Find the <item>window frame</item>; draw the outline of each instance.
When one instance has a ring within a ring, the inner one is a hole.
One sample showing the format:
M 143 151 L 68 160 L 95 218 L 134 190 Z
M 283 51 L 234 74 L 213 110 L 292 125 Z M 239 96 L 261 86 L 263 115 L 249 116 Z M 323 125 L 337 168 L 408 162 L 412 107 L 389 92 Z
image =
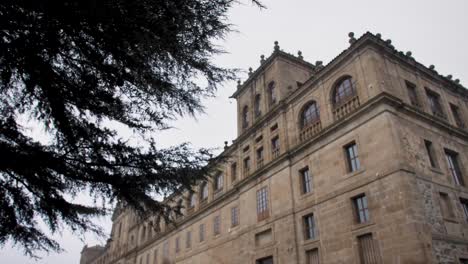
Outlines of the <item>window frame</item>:
M 460 164 L 459 159 L 459 153 L 452 150 L 446 149 L 445 150 L 445 154 L 448 168 L 453 181 L 455 185 L 460 186 L 465 186 L 464 176 L 463 174 L 463 170 Z
M 451 103 L 450 102 L 449 107 L 455 122 L 455 125 L 460 128 L 465 128 L 465 126 L 462 113 L 461 114 L 460 108 L 459 106 Z
M 269 201 L 268 194 L 269 196 L 268 186 L 264 186 L 257 190 L 256 195 L 257 221 L 261 221 L 265 219 L 269 218 Z
M 203 181 L 200 185 L 200 204 L 201 204 L 207 201 L 209 196 L 208 182 L 207 181 Z
M 231 207 L 231 227 L 235 227 L 239 225 L 240 224 L 239 207 L 237 206 L 233 206 L 235 207 Z
M 312 177 L 310 173 L 310 170 L 308 166 L 305 167 L 299 170 L 300 180 L 301 194 L 304 195 L 308 194 L 313 192 L 313 186 Z
M 428 159 L 429 159 L 429 164 L 430 164 L 432 168 L 439 168 L 439 167 L 436 154 L 435 153 L 434 146 L 432 142 L 428 140 L 424 139 L 424 143 Z
M 340 78 L 338 82 L 334 85 L 332 97 L 332 104 L 334 108 L 337 108 L 341 106 L 347 102 L 351 99 L 357 96 L 357 90 L 355 86 L 355 82 L 351 76 L 345 76 L 341 78 Z M 347 86 L 341 86 L 345 84 L 345 83 L 349 83 L 348 84 Z
M 421 106 L 421 105 L 417 91 L 417 87 L 416 84 L 413 83 L 406 80 L 405 79 L 405 83 L 408 95 L 410 102 L 411 105 L 420 108 Z
M 463 215 L 465 222 L 468 222 L 468 199 L 460 197 L 459 200 L 462 208 L 463 214 Z
M 362 193 L 352 198 L 354 214 L 355 216 L 355 222 L 358 224 L 366 224 L 371 222 L 370 214 L 369 203 L 366 193 Z
M 310 213 L 308 214 L 303 216 L 302 219 L 303 232 L 304 236 L 304 240 L 316 240 L 318 236 L 317 231 L 317 227 L 314 213 Z
M 214 215 L 213 222 L 213 235 L 216 236 L 220 235 L 221 231 L 221 218 L 219 214 L 215 216 Z
M 302 108 L 300 116 L 300 130 L 305 129 L 319 122 L 320 122 L 320 110 L 318 105 L 316 101 L 310 101 Z
M 433 115 L 440 118 L 444 118 L 445 116 L 445 112 L 442 105 L 441 101 L 441 97 L 440 94 L 430 89 L 426 88 L 426 91 L 427 99 L 429 103 L 429 107 Z
M 353 173 L 361 170 L 362 167 L 361 162 L 359 158 L 359 152 L 358 145 L 356 141 L 352 141 L 343 147 L 345 155 L 346 161 L 346 168 L 348 173 Z M 351 152 L 349 151 L 352 150 Z
M 276 95 L 276 90 L 277 92 L 276 85 L 275 81 L 270 81 L 268 85 L 268 95 L 269 105 L 271 106 L 277 103 L 278 99 Z

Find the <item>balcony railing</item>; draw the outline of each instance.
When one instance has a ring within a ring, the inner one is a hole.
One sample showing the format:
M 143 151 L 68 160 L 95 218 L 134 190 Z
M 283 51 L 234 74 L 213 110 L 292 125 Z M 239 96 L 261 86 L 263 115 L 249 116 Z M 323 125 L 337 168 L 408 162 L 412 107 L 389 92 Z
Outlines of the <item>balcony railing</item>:
M 333 115 L 336 121 L 346 116 L 351 113 L 356 109 L 358 108 L 360 104 L 358 96 L 354 96 L 343 103 L 337 106 L 333 109 Z
M 250 167 L 244 167 L 243 170 L 243 174 L 244 176 L 248 176 L 250 172 Z
M 300 136 L 299 134 L 300 140 L 300 141 L 304 141 L 311 138 L 320 132 L 322 128 L 321 125 L 321 121 L 318 121 L 305 127 L 300 131 Z

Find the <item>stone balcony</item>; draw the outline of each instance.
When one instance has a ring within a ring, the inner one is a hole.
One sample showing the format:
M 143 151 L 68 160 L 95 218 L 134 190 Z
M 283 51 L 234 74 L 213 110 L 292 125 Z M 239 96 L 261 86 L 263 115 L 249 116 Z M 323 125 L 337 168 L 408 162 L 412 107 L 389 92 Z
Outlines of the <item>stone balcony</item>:
M 311 138 L 322 130 L 321 122 L 320 120 L 303 128 L 301 130 L 299 134 L 299 138 L 300 142 L 304 141 Z
M 339 120 L 343 118 L 354 111 L 355 110 L 360 106 L 359 97 L 355 96 L 351 98 L 337 106 L 333 109 L 333 115 L 335 120 Z

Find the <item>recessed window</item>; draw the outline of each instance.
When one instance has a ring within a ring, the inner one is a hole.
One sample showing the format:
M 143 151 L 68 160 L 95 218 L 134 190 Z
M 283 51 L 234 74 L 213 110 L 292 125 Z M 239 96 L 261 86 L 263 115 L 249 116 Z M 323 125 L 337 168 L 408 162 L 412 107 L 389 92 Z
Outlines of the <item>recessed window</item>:
M 220 221 L 220 216 L 218 215 L 214 217 L 213 222 L 213 234 L 215 235 L 219 235 L 220 233 L 220 228 L 221 222 L 220 224 L 221 219 Z
M 455 121 L 455 123 L 458 127 L 463 128 L 465 127 L 463 120 L 463 119 L 460 112 L 459 107 L 453 104 L 450 104 L 450 108 Z
M 269 101 L 270 105 L 275 104 L 277 101 L 276 89 L 276 85 L 273 81 L 269 83 L 268 88 Z
M 259 147 L 261 148 L 258 148 L 256 152 L 257 164 L 258 167 L 262 167 L 263 166 L 264 158 L 264 154 L 263 147 Z
M 299 171 L 300 176 L 302 193 L 304 194 L 312 192 L 312 181 L 309 169 L 310 168 L 306 167 Z
M 255 117 L 259 117 L 261 114 L 261 96 L 262 95 L 258 94 L 255 96 L 254 107 Z
M 234 182 L 237 178 L 237 162 L 236 164 L 235 162 L 231 164 L 231 181 Z
M 268 257 L 256 260 L 256 264 L 271 264 L 275 263 L 273 261 L 273 257 L 269 256 L 271 257 Z
M 153 253 L 153 263 L 156 264 L 158 263 L 158 251 L 156 248 Z
M 309 250 L 306 251 L 306 264 L 320 264 L 319 257 L 319 253 L 317 248 Z
M 357 222 L 360 223 L 365 223 L 369 221 L 369 215 L 368 202 L 365 193 L 354 198 L 353 199 L 354 208 Z
M 223 189 L 224 183 L 224 177 L 223 173 L 218 173 L 216 177 L 215 176 L 214 188 L 215 186 L 215 191 L 219 191 Z
M 354 142 L 352 142 L 344 147 L 347 161 L 348 172 L 354 172 L 359 170 L 360 168 L 360 160 L 359 160 L 357 144 Z
M 315 239 L 316 237 L 316 226 L 314 216 L 313 214 L 310 214 L 303 217 L 304 233 L 305 239 L 308 240 Z
M 317 123 L 320 119 L 319 109 L 315 101 L 312 101 L 306 105 L 301 113 L 301 122 L 300 124 L 302 129 L 306 128 L 313 124 Z
M 176 237 L 175 242 L 175 249 L 176 253 L 179 253 L 180 251 L 180 237 Z
M 255 139 L 256 144 L 257 143 L 258 143 L 262 141 L 263 140 L 263 136 L 261 135 L 259 136 Z
M 268 191 L 267 187 L 263 187 L 257 191 L 257 215 L 258 221 L 264 220 L 265 219 L 269 217 L 268 202 Z
M 461 197 L 460 202 L 462 206 L 464 219 L 468 222 L 468 199 L 464 199 L 462 198 Z
M 242 113 L 242 124 L 243 128 L 247 128 L 249 125 L 249 111 L 248 106 L 244 106 Z
M 165 241 L 167 242 L 164 242 L 163 247 L 163 257 L 166 258 L 169 256 L 169 241 Z
M 200 200 L 205 201 L 208 197 L 208 184 L 206 182 L 202 182 L 202 183 L 200 187 Z
M 339 82 L 335 87 L 334 93 L 333 100 L 335 106 L 339 106 L 355 96 L 356 96 L 356 90 L 355 88 L 351 77 L 347 77 Z
M 278 135 L 271 140 L 272 157 L 273 156 L 275 158 L 279 156 L 280 152 L 280 143 Z
M 271 132 L 275 131 L 278 127 L 278 125 L 276 122 L 270 129 Z
M 366 234 L 358 237 L 358 244 L 359 252 L 361 263 L 366 264 L 371 264 L 380 263 L 380 258 L 378 249 L 376 244 L 373 238 L 372 234 Z
M 245 177 L 246 176 L 249 174 L 250 170 L 250 157 L 245 157 L 247 158 L 244 158 L 243 163 L 243 167 Z
M 238 225 L 239 225 L 239 208 L 237 207 L 232 207 L 231 210 L 231 226 L 234 227 Z
M 204 224 L 200 224 L 199 229 L 199 241 L 202 242 L 205 240 L 205 226 Z
M 464 182 L 461 170 L 458 159 L 458 153 L 446 149 L 445 152 L 448 165 L 450 173 L 455 184 L 457 185 L 464 186 Z
M 430 165 L 435 168 L 437 167 L 437 164 L 432 142 L 427 140 L 424 140 L 424 142 L 426 150 Z
M 411 105 L 415 106 L 416 107 L 420 107 L 419 99 L 417 94 L 416 85 L 410 82 L 406 81 L 405 81 Z
M 445 115 L 442 109 L 442 107 L 440 101 L 440 95 L 430 90 L 426 90 L 426 92 L 429 103 L 430 108 L 433 115 L 440 117 L 445 117 Z
M 186 248 L 191 248 L 191 236 L 192 238 L 191 234 L 191 231 L 187 231 L 186 236 Z
M 450 198 L 448 194 L 446 193 L 441 193 L 443 192 L 439 193 L 440 199 L 440 203 L 442 215 L 445 218 L 453 219 L 455 217 L 454 212 Z
M 196 204 L 196 197 L 195 193 L 190 193 L 189 196 L 189 208 L 194 208 Z

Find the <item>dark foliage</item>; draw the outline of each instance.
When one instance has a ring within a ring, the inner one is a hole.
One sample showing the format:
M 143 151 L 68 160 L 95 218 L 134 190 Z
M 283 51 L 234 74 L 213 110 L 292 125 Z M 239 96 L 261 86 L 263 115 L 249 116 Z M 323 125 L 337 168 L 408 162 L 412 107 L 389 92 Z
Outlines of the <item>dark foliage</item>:
M 123 203 L 142 212 L 166 212 L 167 208 L 154 199 L 154 194 L 164 194 L 187 188 L 206 175 L 210 154 L 207 150 L 193 150 L 186 144 L 167 149 L 158 149 L 149 133 L 167 127 L 167 121 L 187 114 L 192 115 L 202 111 L 201 98 L 212 95 L 220 83 L 233 78 L 233 72 L 212 64 L 212 56 L 220 52 L 212 42 L 230 31 L 225 15 L 235 1 L 227 0 L 132 0 L 77 1 L 69 0 L 1 0 L 0 6 L 0 246 L 10 240 L 24 249 L 27 254 L 33 255 L 36 250 L 59 251 L 61 247 L 38 227 L 38 220 L 45 222 L 52 232 L 56 232 L 64 225 L 79 233 L 90 230 L 100 233 L 100 229 L 89 221 L 91 217 L 108 213 L 106 207 L 97 203 L 88 206 L 72 201 L 77 194 L 85 192 L 95 199 Z M 125 127 L 140 137 L 140 146 L 130 144 L 119 136 L 115 124 Z M 41 141 L 27 133 L 25 119 L 46 131 L 47 139 Z M 193 80 L 202 80 L 206 85 L 197 85 Z

